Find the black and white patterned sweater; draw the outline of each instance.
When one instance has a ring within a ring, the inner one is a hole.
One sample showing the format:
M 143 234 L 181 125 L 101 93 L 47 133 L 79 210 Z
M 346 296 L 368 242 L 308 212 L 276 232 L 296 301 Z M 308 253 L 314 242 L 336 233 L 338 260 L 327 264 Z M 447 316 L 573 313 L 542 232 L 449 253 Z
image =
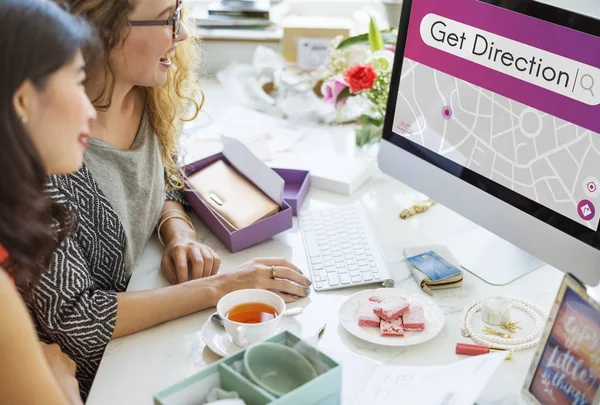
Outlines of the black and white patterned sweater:
M 83 399 L 87 397 L 106 346 L 111 339 L 116 324 L 117 306 L 117 293 L 126 291 L 127 283 L 124 258 L 125 246 L 125 232 L 117 214 L 103 194 L 88 168 L 84 165 L 80 170 L 73 174 L 62 176 L 49 176 L 46 190 L 52 198 L 68 206 L 73 211 L 75 223 L 71 234 L 55 252 L 50 269 L 44 273 L 38 286 L 26 298 L 39 335 L 41 340 L 47 343 L 56 343 L 77 363 L 77 377 Z M 183 203 L 182 193 L 175 192 L 166 194 L 166 199 Z

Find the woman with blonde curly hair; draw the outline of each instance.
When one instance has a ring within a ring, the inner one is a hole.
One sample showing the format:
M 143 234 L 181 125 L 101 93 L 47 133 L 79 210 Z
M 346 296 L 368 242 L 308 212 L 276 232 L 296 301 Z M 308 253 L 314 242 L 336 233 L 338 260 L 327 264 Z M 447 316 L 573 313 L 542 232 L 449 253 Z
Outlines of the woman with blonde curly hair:
M 182 184 L 176 165 L 181 122 L 195 118 L 201 106 L 195 99 L 201 94 L 196 83 L 195 54 L 188 30 L 181 20 L 182 0 L 61 0 L 73 13 L 86 18 L 98 28 L 104 43 L 106 54 L 104 61 L 90 70 L 86 91 L 97 108 L 97 120 L 92 127 L 83 167 L 76 173 L 64 176 L 51 176 L 47 190 L 54 199 L 70 207 L 75 221 L 73 233 L 60 246 L 53 257 L 50 271 L 43 274 L 39 284 L 27 297 L 41 340 L 54 342 L 77 363 L 77 375 L 83 397 L 87 395 L 106 345 L 111 339 L 143 330 L 164 322 L 213 306 L 224 295 L 235 290 L 247 288 L 262 288 L 276 291 L 289 302 L 308 295 L 310 283 L 292 263 L 280 258 L 255 259 L 226 274 L 217 274 L 221 261 L 212 249 L 197 242 L 195 232 L 184 210 L 181 194 Z M 165 246 L 161 266 L 164 274 L 172 286 L 148 291 L 126 292 L 127 281 L 146 243 L 156 227 Z

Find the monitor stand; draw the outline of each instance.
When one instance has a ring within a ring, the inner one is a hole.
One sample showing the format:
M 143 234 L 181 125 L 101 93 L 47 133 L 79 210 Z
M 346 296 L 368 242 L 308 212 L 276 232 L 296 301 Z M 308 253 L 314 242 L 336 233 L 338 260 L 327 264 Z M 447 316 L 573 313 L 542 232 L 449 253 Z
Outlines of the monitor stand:
M 451 239 L 444 241 L 463 268 L 488 283 L 497 286 L 505 285 L 543 266 L 544 262 L 517 247 L 483 228 L 477 226 L 475 230 L 454 235 Z

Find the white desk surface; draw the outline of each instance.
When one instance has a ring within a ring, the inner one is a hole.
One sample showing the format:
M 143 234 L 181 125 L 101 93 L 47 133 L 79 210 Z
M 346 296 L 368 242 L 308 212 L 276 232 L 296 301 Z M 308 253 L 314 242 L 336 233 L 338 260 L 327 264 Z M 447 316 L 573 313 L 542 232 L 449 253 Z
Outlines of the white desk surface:
M 305 336 L 312 335 L 326 322 L 327 330 L 319 345 L 325 351 L 330 348 L 345 352 L 352 352 L 386 364 L 419 365 L 445 365 L 464 358 L 453 353 L 457 342 L 473 343 L 460 336 L 459 317 L 464 306 L 474 299 L 494 295 L 514 296 L 530 300 L 549 310 L 563 275 L 551 266 L 545 266 L 504 287 L 494 287 L 466 272 L 463 287 L 435 292 L 434 298 L 446 315 L 446 326 L 436 338 L 421 345 L 405 348 L 391 348 L 374 345 L 360 340 L 347 333 L 338 323 L 338 311 L 342 302 L 362 288 L 351 288 L 330 292 L 312 293 L 310 297 L 289 307 L 304 306 L 305 310 L 297 319 Z M 219 359 L 204 343 L 200 331 L 214 307 L 155 327 L 136 334 L 116 339 L 108 345 L 87 402 L 88 405 L 124 404 L 131 405 L 151 405 L 153 394 L 194 373 Z M 426 213 L 407 220 L 399 220 L 399 212 L 420 197 L 419 193 L 379 172 L 350 198 L 312 188 L 302 210 L 308 210 L 360 200 L 365 206 L 382 245 L 382 249 L 399 288 L 418 291 L 418 287 L 402 259 L 402 249 L 407 246 L 436 243 L 475 225 L 439 204 Z M 258 256 L 283 256 L 307 270 L 307 264 L 301 235 L 295 218 L 294 228 L 259 245 L 233 255 L 196 219 L 199 239 L 216 250 L 222 259 L 222 272 L 231 271 L 244 262 Z M 515 353 L 514 359 L 503 364 L 477 401 L 479 405 L 513 405 L 523 403 L 520 391 L 535 351 L 529 351 Z M 149 243 L 131 278 L 128 291 L 150 289 L 168 285 L 159 268 L 163 248 L 154 238 Z M 351 155 L 359 153 L 353 147 L 353 132 L 336 127 L 327 137 L 306 137 L 295 147 L 299 150 L 319 150 L 325 153 Z M 203 84 L 207 98 L 205 110 L 214 116 L 227 105 L 227 96 L 213 80 Z M 206 144 L 201 154 L 210 154 L 215 145 Z

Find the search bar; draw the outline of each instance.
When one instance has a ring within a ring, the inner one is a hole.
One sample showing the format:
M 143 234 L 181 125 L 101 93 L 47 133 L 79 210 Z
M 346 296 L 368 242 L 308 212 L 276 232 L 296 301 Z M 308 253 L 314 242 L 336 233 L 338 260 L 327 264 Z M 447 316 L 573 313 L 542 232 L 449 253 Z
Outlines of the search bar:
M 464 24 L 435 14 L 427 14 L 423 19 L 420 26 L 421 39 L 429 46 L 551 91 L 592 106 L 600 105 L 600 69 L 544 50 Z

